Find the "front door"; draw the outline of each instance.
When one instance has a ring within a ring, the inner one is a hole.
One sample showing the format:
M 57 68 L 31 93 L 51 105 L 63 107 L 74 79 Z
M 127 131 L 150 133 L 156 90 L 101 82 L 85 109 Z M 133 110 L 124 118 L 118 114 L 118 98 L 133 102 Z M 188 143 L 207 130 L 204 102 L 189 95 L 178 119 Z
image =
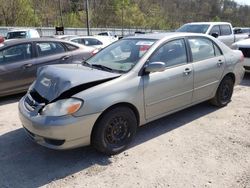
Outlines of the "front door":
M 188 63 L 186 50 L 185 43 L 184 39 L 178 39 L 168 42 L 161 47 L 152 55 L 148 61 L 148 63 L 153 62 L 163 62 L 167 65 L 165 71 L 152 73 L 143 76 L 144 90 L 144 100 L 146 116 L 146 119 L 148 119 L 156 117 L 172 111 L 190 104 L 192 100 L 193 86 L 193 68 L 191 63 Z

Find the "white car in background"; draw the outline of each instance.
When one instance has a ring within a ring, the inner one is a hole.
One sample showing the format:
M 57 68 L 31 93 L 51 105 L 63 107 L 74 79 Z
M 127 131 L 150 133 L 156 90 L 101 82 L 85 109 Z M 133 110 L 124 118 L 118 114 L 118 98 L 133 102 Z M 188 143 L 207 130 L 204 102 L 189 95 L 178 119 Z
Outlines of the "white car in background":
M 74 36 L 76 37 L 71 37 L 66 39 L 66 40 L 87 46 L 91 46 L 97 48 L 97 49 L 101 49 L 109 45 L 115 41 L 110 38 L 111 37 L 105 36 Z
M 244 57 L 243 65 L 245 69 L 245 73 L 246 72 L 250 73 L 250 39 L 245 39 L 247 40 L 242 40 L 233 44 L 232 46 L 233 48 L 234 49 L 242 51 L 243 54 L 245 58 Z
M 28 38 L 40 38 L 40 35 L 36 29 L 13 29 L 15 30 L 10 30 L 7 34 L 6 39 L 13 39 Z

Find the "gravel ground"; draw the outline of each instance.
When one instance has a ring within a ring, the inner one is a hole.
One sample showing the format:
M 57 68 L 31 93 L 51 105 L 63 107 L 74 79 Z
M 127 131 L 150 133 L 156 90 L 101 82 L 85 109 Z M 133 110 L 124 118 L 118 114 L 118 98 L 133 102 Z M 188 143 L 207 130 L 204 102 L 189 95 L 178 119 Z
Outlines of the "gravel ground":
M 89 147 L 66 151 L 56 151 L 50 150 L 33 143 L 26 137 L 18 117 L 17 103 L 21 95 L 2 98 L 0 100 L 0 187 L 22 187 L 26 188 L 35 187 L 113 187 L 209 187 L 250 188 L 250 74 L 245 76 L 241 85 L 236 86 L 231 103 L 226 107 L 219 109 L 206 103 L 200 104 L 151 123 L 140 128 L 134 141 L 126 151 L 116 156 L 108 157 L 98 153 L 93 148 Z

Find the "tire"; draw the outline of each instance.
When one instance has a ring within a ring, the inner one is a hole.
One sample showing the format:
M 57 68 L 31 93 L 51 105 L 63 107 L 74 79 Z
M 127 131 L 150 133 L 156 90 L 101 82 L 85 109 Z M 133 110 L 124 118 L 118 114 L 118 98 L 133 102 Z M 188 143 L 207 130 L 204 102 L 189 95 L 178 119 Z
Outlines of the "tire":
M 126 107 L 116 107 L 112 109 L 105 112 L 97 122 L 94 128 L 91 138 L 91 143 L 98 151 L 108 155 L 113 155 L 121 152 L 126 149 L 129 144 L 132 140 L 136 133 L 137 125 L 137 120 L 134 113 L 130 108 Z
M 224 77 L 219 86 L 216 92 L 216 94 L 214 98 L 209 101 L 214 105 L 220 107 L 226 106 L 231 100 L 232 94 L 233 94 L 234 82 L 232 78 L 228 76 Z

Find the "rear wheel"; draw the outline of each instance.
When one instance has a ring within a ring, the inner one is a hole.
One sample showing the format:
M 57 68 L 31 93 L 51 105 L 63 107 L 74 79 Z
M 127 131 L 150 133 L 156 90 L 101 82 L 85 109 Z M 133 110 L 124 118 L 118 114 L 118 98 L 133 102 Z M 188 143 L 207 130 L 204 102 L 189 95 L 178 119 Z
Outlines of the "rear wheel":
M 136 132 L 137 126 L 137 121 L 134 113 L 130 108 L 124 107 L 116 107 L 104 113 L 95 126 L 92 135 L 91 142 L 94 147 L 99 151 L 106 154 L 111 155 L 119 153 L 124 150 L 125 150 L 128 145 L 132 140 Z
M 232 93 L 233 95 L 234 82 L 232 78 L 228 76 L 226 76 L 221 82 L 217 90 L 215 97 L 212 100 L 211 98 L 211 103 L 216 106 L 221 107 L 225 106 L 231 101 Z

